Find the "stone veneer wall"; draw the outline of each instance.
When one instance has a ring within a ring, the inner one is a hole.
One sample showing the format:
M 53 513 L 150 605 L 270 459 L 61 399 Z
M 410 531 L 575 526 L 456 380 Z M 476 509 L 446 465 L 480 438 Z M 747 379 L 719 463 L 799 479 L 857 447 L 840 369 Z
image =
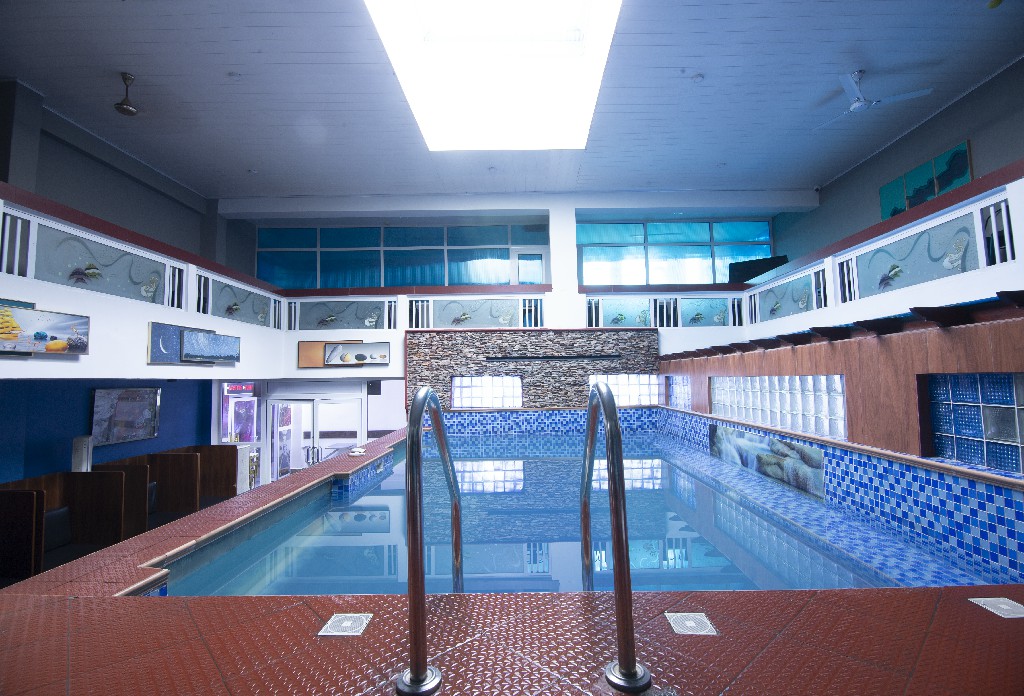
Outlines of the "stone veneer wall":
M 408 405 L 417 388 L 430 385 L 439 396 L 443 408 L 450 408 L 452 376 L 519 375 L 523 383 L 523 408 L 587 407 L 589 377 L 594 374 L 657 374 L 658 336 L 656 329 L 587 329 L 565 330 L 531 329 L 516 330 L 500 329 L 496 330 L 415 330 L 406 332 L 406 388 Z M 486 357 L 527 356 L 532 357 L 617 354 L 617 359 L 486 361 Z

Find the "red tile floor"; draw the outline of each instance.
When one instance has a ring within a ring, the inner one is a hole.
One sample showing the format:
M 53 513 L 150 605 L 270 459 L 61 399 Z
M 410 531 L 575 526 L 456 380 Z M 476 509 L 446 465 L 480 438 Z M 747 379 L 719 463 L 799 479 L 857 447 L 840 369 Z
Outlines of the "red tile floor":
M 380 696 L 394 694 L 394 680 L 408 665 L 407 603 L 403 595 L 148 598 L 117 595 L 160 572 L 138 567 L 217 531 L 225 523 L 260 509 L 271 501 L 380 454 L 381 441 L 356 461 L 335 460 L 266 486 L 0 591 L 0 694 L 331 694 Z M 821 694 L 1024 695 L 1024 619 L 1005 619 L 967 600 L 972 597 L 1007 597 L 1024 604 L 1024 584 L 979 587 L 798 591 L 635 593 L 634 606 L 638 660 L 649 667 L 654 677 L 650 694 Z M 536 694 L 546 696 L 614 693 L 603 679 L 604 666 L 615 658 L 614 603 L 608 593 L 437 595 L 428 597 L 429 662 L 443 672 L 442 695 Z M 364 634 L 353 637 L 317 637 L 318 632 L 334 613 L 373 613 Z M 720 633 L 715 636 L 676 636 L 664 612 L 704 612 Z

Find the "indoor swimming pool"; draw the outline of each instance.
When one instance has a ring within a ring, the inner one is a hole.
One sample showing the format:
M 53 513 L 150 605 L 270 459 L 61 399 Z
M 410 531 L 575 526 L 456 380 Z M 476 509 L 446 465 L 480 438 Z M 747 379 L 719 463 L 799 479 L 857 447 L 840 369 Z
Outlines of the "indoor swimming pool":
M 746 469 L 666 441 L 649 432 L 624 437 L 624 468 L 633 590 L 721 590 L 959 585 L 984 583 L 989 580 L 834 506 Z M 324 483 L 165 565 L 168 595 L 258 595 L 397 594 L 406 592 L 405 461 L 400 449 L 350 478 Z M 568 592 L 581 590 L 579 503 L 583 435 L 452 435 L 450 443 L 461 490 L 464 576 L 466 592 Z M 427 442 L 424 465 L 424 526 L 427 592 L 452 592 L 450 506 L 440 461 Z M 612 558 L 605 461 L 597 459 L 592 492 L 592 551 L 596 590 L 612 589 Z

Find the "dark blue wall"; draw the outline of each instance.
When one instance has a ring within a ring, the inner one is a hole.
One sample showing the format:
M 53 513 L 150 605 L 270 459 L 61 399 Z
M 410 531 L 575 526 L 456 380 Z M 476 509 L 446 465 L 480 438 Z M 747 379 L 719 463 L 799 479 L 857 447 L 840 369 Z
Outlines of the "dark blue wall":
M 158 437 L 138 441 L 94 447 L 93 462 L 98 463 L 185 446 L 210 443 L 212 383 L 208 380 L 26 380 L 2 379 L 0 386 L 0 483 L 60 471 L 70 471 L 72 439 L 77 436 L 90 434 L 94 389 L 99 388 L 156 387 L 162 389 Z

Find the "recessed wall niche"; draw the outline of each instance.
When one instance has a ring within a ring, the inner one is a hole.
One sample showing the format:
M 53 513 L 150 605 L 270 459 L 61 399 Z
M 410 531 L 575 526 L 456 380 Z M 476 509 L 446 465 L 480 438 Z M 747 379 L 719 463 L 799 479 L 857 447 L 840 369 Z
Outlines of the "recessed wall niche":
M 930 422 L 932 453 L 935 457 L 1007 471 L 1021 473 L 1024 457 L 1024 373 L 967 373 L 963 374 L 933 374 L 927 376 L 928 410 L 926 416 Z

